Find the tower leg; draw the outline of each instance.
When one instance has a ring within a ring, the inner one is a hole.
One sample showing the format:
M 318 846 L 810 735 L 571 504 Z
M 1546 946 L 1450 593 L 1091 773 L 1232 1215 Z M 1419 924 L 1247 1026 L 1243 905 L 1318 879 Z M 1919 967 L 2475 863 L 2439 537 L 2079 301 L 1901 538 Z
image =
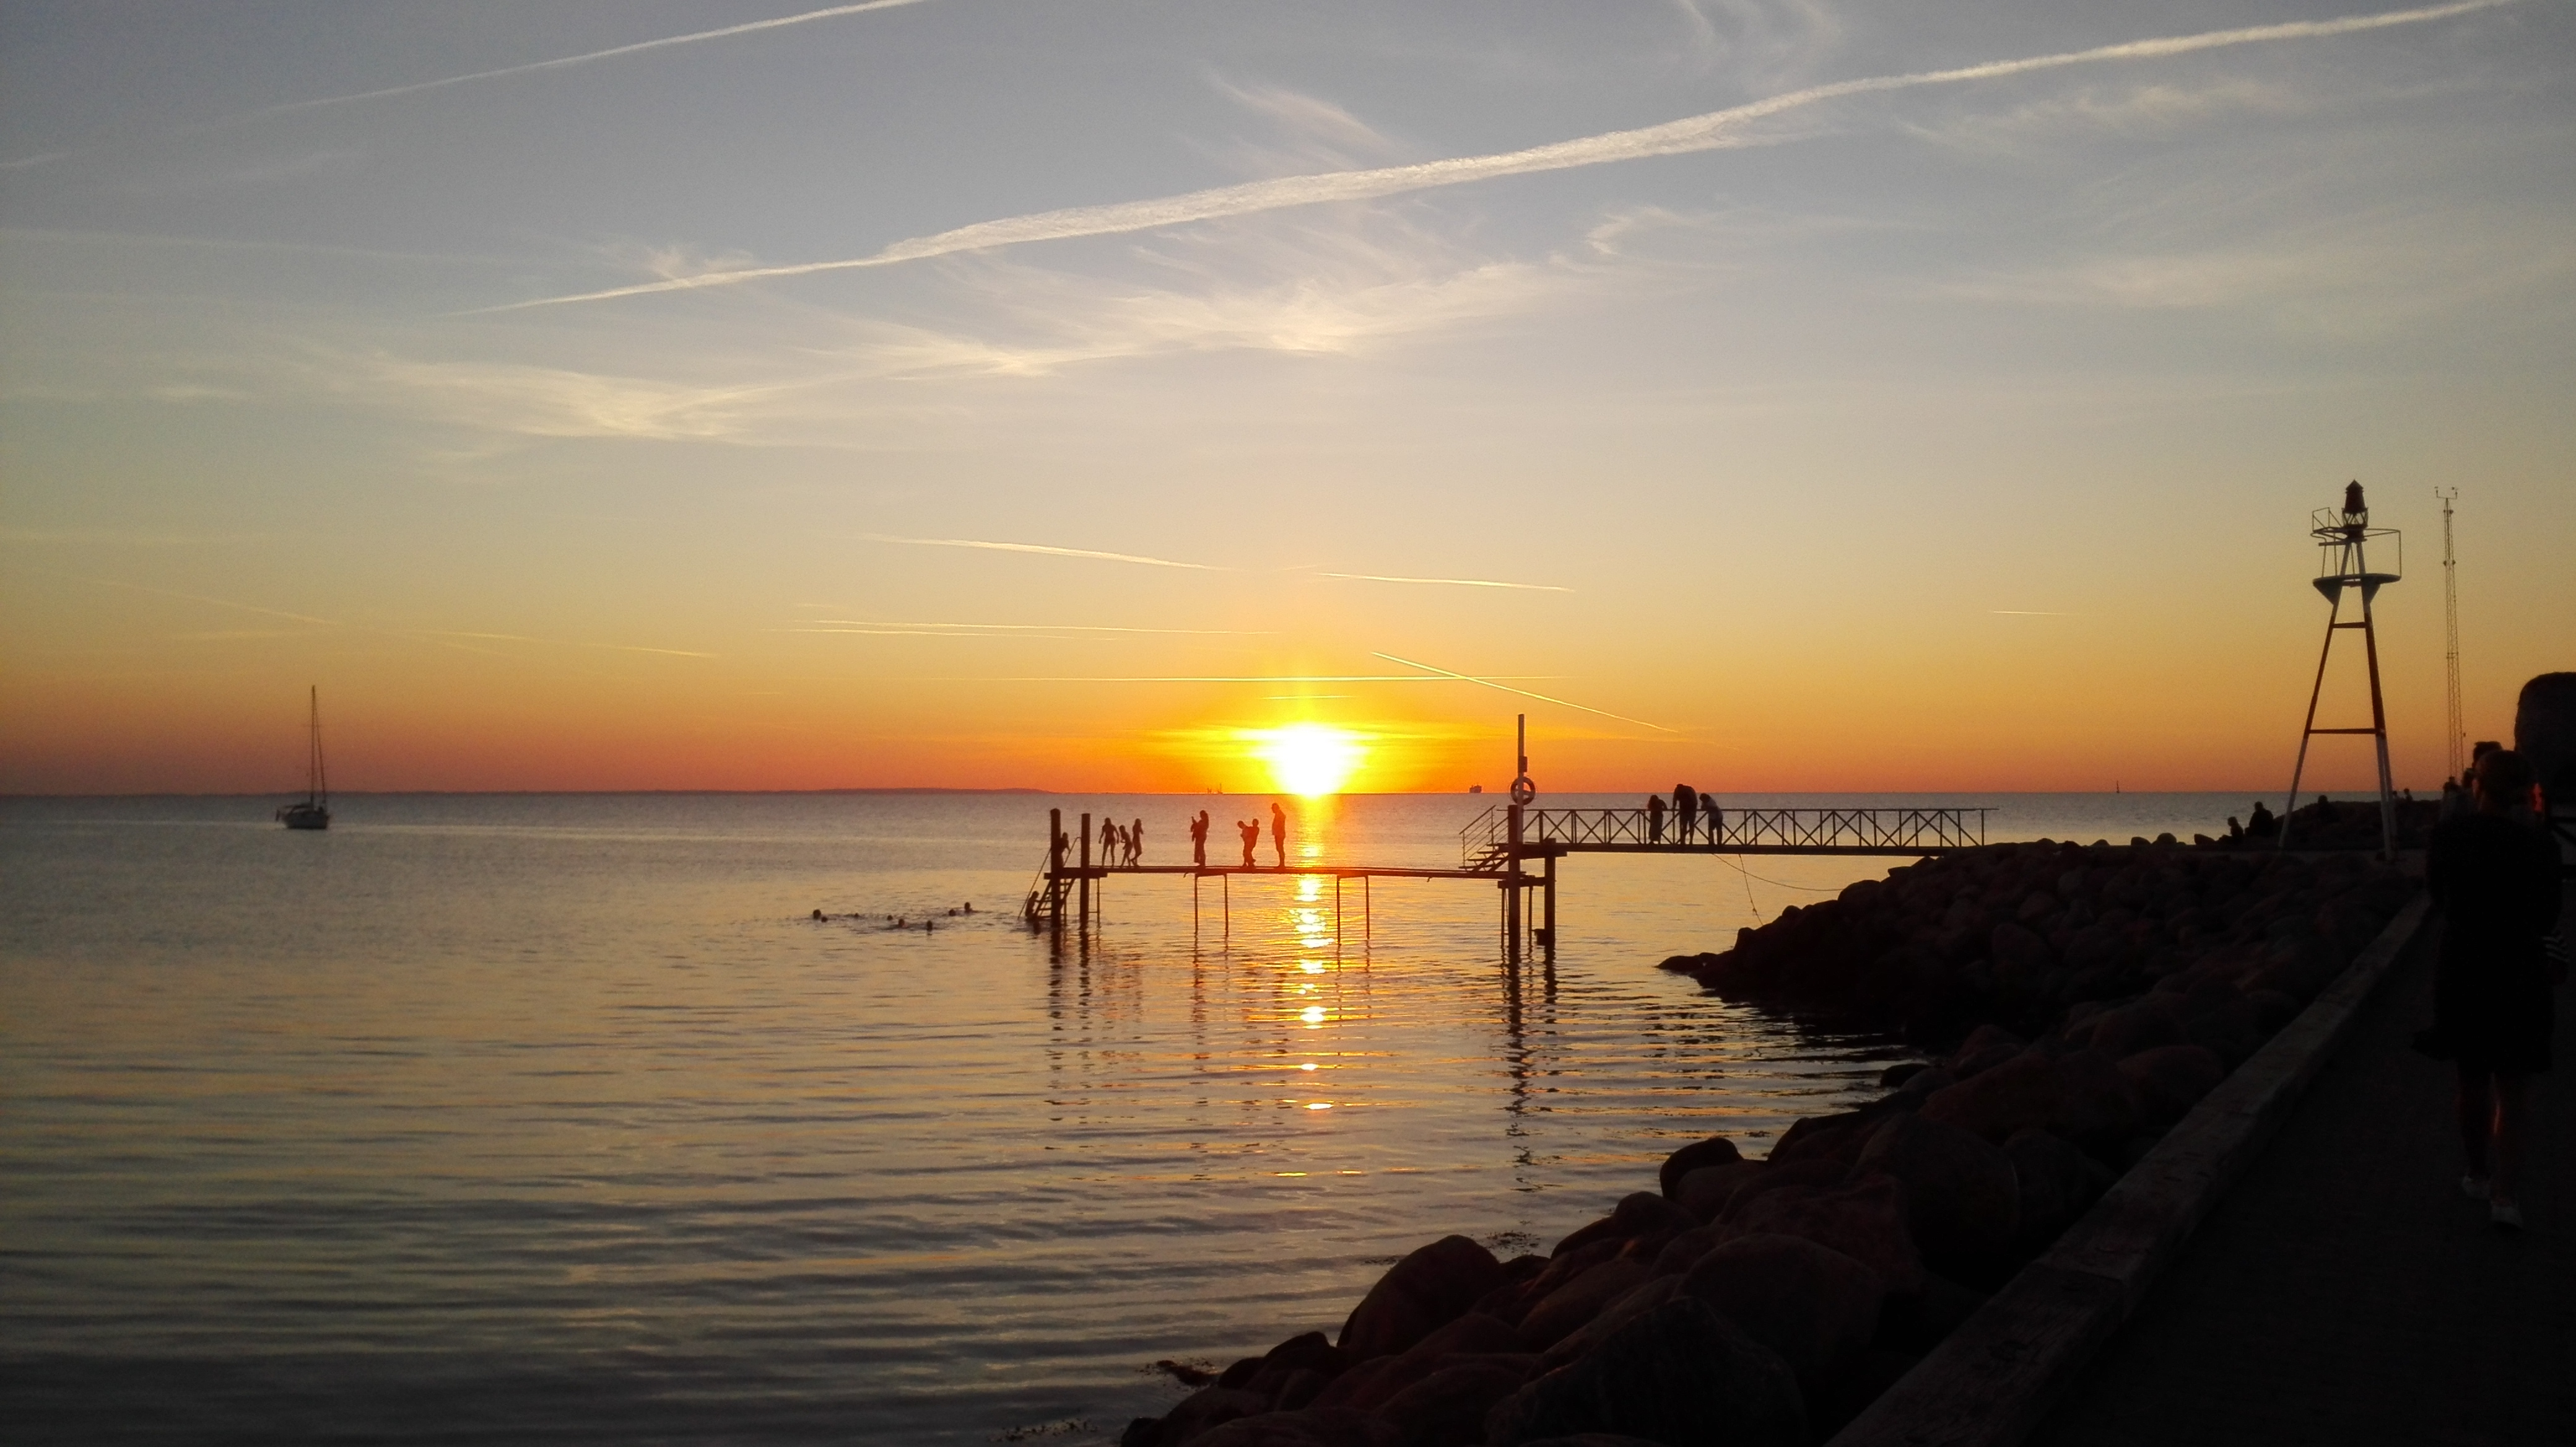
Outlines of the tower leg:
M 2289 842 L 2291 817 L 2296 808 L 2296 800 L 2304 769 L 2304 760 L 2314 733 L 2314 720 L 2322 690 L 2322 683 L 2336 630 L 2339 624 L 2340 593 L 2331 601 L 2329 622 L 2309 705 L 2303 725 L 2302 736 L 2287 801 L 2281 816 L 2278 849 L 2286 851 Z
M 2372 601 L 2366 591 L 2362 603 L 2363 633 L 2369 678 L 2373 732 L 2376 749 L 2383 841 L 2382 859 L 2394 860 L 2396 852 L 2395 800 L 2391 772 L 2381 685 L 2376 653 Z

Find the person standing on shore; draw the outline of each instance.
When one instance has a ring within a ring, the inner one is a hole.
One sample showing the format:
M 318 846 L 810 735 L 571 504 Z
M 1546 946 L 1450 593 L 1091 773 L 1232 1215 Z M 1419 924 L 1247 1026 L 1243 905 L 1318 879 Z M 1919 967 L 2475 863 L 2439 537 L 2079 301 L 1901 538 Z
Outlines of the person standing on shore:
M 1194 866 L 1203 869 L 1207 866 L 1206 846 L 1210 825 L 1210 817 L 1206 810 L 1200 810 L 1189 824 L 1189 834 L 1192 842 Z
M 1286 812 L 1281 804 L 1274 799 L 1270 807 L 1271 821 L 1270 827 L 1277 867 L 1284 869 L 1285 861 L 1284 843 L 1287 830 Z
M 2561 911 L 2557 852 L 2549 838 L 2515 817 L 2533 798 L 2532 770 L 2518 753 L 2499 749 L 2485 754 L 2472 772 L 2475 813 L 2438 825 L 2430 841 L 2427 882 L 2444 920 L 2436 976 L 2434 1024 L 2416 1038 L 2423 1052 L 2455 1063 L 2457 1119 L 2467 1163 L 2462 1190 L 2489 1203 L 2491 1223 L 2514 1231 L 2523 1227 L 2518 1190 L 2527 1139 L 2529 1077 L 2552 1066 L 2553 968 L 2542 943 Z

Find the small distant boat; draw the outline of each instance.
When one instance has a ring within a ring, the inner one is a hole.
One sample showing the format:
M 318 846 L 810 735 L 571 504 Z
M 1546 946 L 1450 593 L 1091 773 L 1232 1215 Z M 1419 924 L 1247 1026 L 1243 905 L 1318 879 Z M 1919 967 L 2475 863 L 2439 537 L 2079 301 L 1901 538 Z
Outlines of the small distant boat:
M 308 795 L 306 800 L 281 806 L 274 817 L 290 830 L 323 830 L 329 827 L 331 815 L 327 805 L 327 779 L 320 737 L 318 710 L 318 685 L 309 699 L 311 709 L 308 772 Z

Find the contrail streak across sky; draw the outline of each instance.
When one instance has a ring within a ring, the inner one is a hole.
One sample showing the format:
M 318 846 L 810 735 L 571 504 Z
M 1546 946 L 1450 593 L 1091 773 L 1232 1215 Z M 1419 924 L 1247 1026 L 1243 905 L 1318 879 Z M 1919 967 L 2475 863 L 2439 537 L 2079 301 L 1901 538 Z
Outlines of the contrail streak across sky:
M 1218 566 L 1119 553 L 1000 541 L 920 538 L 864 533 L 858 536 L 870 541 L 911 545 L 988 550 L 1107 561 L 1200 571 L 1233 571 Z
M 2513 4 L 2520 0 L 2457 0 L 2431 7 L 2129 41 L 2081 50 L 1938 70 L 1837 81 L 1652 126 L 1604 133 L 1525 149 L 1410 164 L 1285 177 L 1213 188 L 1154 199 L 1069 208 L 987 221 L 894 243 L 871 255 L 847 259 L 728 270 L 484 308 L 492 312 L 724 286 L 745 282 L 882 266 L 1019 243 L 1127 233 L 1318 203 L 1363 200 L 1501 177 L 1755 145 L 1748 131 L 1753 122 L 1846 96 L 1982 81 L 2071 66 L 2154 59 L 2241 45 L 2329 37 L 2434 21 Z
M 1373 651 L 1372 656 L 1418 669 L 1443 679 L 1469 682 L 1510 693 L 1667 733 L 1678 733 L 1674 729 L 1526 690 L 1510 687 L 1489 677 L 1466 675 L 1393 655 Z
M 575 66 L 614 57 L 800 25 L 862 13 L 923 3 L 923 0 L 868 0 L 782 17 L 633 43 L 591 52 L 349 94 L 283 103 L 265 108 L 261 113 L 274 114 L 409 94 L 473 82 Z
M 1540 591 L 1573 592 L 1570 587 L 1490 580 L 1353 574 L 1338 572 L 1320 572 L 1319 576 L 1340 579 L 1406 584 L 1441 585 Z

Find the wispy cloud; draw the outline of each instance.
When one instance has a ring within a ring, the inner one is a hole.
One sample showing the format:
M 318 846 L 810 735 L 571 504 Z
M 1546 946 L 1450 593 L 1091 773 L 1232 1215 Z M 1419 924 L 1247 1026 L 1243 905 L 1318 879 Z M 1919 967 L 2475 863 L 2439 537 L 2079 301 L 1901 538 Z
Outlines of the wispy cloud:
M 946 678 L 937 681 L 989 683 L 1144 683 L 1148 684 L 1201 683 L 1438 683 L 1466 677 L 1462 675 L 1437 676 L 1424 674 L 1396 675 L 1265 675 L 1029 676 L 970 678 Z M 1554 676 L 1548 675 L 1502 675 L 1497 677 L 1543 681 Z M 1488 682 L 1484 679 L 1466 679 L 1472 682 Z
M 1679 732 L 1664 726 L 1523 689 L 1511 687 L 1497 680 L 1510 675 L 1478 676 L 1459 673 L 1382 652 L 1373 652 L 1372 656 L 1421 670 L 1440 679 L 1468 682 L 1505 692 L 1667 733 Z
M 411 94 L 476 82 L 577 66 L 611 58 L 796 26 L 868 12 L 919 4 L 924 0 L 870 0 L 715 29 L 632 43 L 591 52 L 354 93 L 283 103 L 265 108 L 260 114 L 276 114 Z
M 963 252 L 1030 242 L 1127 233 L 1325 202 L 1366 200 L 1489 179 L 1760 144 L 1756 122 L 1843 97 L 1990 80 L 2073 66 L 2159 59 L 2227 47 L 2338 36 L 2445 19 L 2513 4 L 2520 0 L 2459 0 L 2440 6 L 2137 40 L 2076 51 L 1995 61 L 1941 70 L 1851 79 L 1795 90 L 1730 108 L 1647 127 L 1604 133 L 1515 151 L 1256 181 L 1147 200 L 1061 209 L 987 221 L 894 243 L 869 256 L 836 260 L 727 270 L 491 307 L 499 311 L 689 290 L 895 264 Z
M 453 640 L 524 643 L 552 647 L 568 647 L 713 659 L 717 654 L 653 646 L 586 642 L 490 632 L 389 627 L 349 622 L 208 596 L 111 579 L 89 579 L 97 586 L 153 595 L 300 623 L 312 628 L 346 631 L 419 642 L 490 655 L 488 650 L 473 648 Z M 286 630 L 262 631 L 233 630 L 179 634 L 174 637 L 204 639 L 297 636 Z
M 865 620 L 814 619 L 780 631 L 800 633 L 840 633 L 894 636 L 979 637 L 1010 637 L 1086 635 L 1274 636 L 1277 630 L 1199 629 L 1066 624 L 1010 624 L 947 622 L 885 622 Z
M 987 550 L 1114 562 L 1199 571 L 1235 571 L 1221 566 L 1121 553 L 1002 541 L 962 539 L 918 538 L 863 532 L 859 536 L 865 540 L 895 544 Z
M 1562 586 L 1479 579 L 1354 574 L 1319 570 L 1318 577 L 1403 584 L 1433 585 L 1557 592 L 1574 592 L 1572 588 Z

